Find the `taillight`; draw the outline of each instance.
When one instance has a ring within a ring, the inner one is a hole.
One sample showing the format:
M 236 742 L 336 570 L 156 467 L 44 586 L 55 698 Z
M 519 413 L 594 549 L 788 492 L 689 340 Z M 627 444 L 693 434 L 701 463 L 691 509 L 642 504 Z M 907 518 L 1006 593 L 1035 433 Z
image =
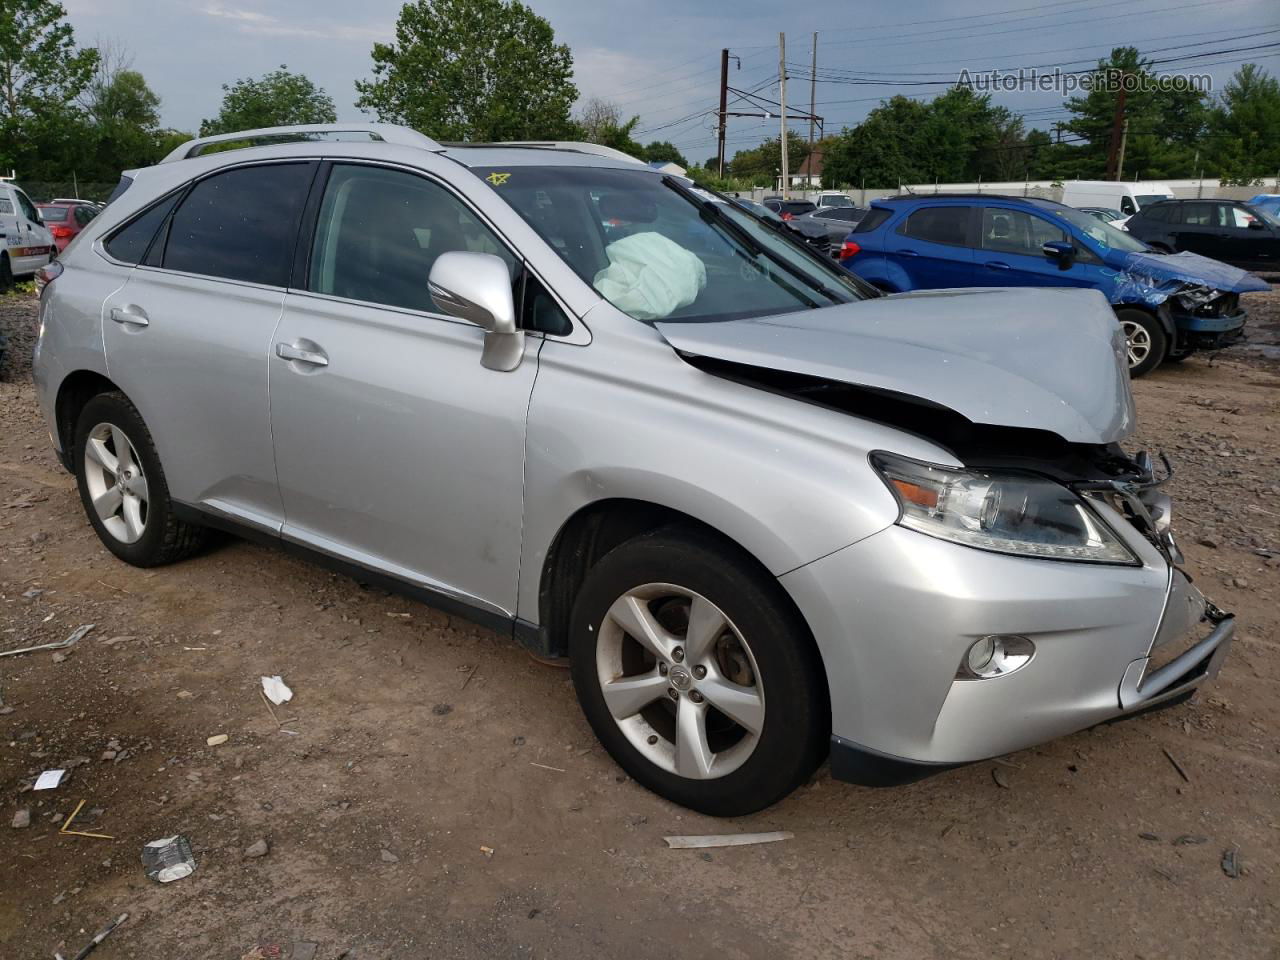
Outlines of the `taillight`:
M 49 227 L 50 234 L 54 237 L 69 237 L 73 235 L 71 227 L 54 225 Z
M 843 260 L 851 258 L 862 252 L 859 244 L 850 240 L 845 240 L 839 254 L 839 258 Z
M 787 221 L 793 220 L 795 216 L 791 213 L 785 211 L 780 214 L 782 220 Z

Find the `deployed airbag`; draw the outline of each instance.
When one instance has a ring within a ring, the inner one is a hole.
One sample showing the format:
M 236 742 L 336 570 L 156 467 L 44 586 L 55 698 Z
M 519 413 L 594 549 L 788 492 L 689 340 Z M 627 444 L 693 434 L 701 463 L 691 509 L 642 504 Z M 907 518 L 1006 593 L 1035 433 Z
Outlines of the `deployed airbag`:
M 644 232 L 631 235 L 609 244 L 604 250 L 611 264 L 597 273 L 593 281 L 594 288 L 619 309 L 639 321 L 668 318 L 674 311 L 693 302 L 706 284 L 706 268 L 697 256 L 675 242 L 655 232 Z

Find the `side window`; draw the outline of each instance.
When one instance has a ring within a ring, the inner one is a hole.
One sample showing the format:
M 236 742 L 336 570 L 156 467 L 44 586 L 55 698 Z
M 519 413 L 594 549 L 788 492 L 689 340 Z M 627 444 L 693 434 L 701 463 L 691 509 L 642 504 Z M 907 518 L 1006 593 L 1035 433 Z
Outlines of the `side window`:
M 1154 222 L 1167 222 L 1169 218 L 1170 206 L 1166 204 L 1157 204 L 1143 209 L 1141 213 L 1141 217 L 1146 220 Z
M 137 264 L 141 261 L 161 225 L 176 203 L 180 193 L 174 193 L 154 204 L 116 230 L 105 240 L 103 245 L 107 253 L 113 258 L 126 264 Z
M 1222 221 L 1225 226 L 1241 229 L 1247 229 L 1250 223 L 1254 218 L 1242 208 L 1230 205 L 1220 205 L 1220 212 L 1222 216 Z
M 912 212 L 899 230 L 903 235 L 935 243 L 964 246 L 968 246 L 968 225 L 971 208 L 960 206 L 942 206 L 940 207 L 925 207 Z
M 1183 224 L 1190 226 L 1216 226 L 1216 216 L 1215 205 L 1207 203 L 1190 203 L 1182 205 L 1183 213 Z
M 311 256 L 307 290 L 317 293 L 438 314 L 429 292 L 428 275 L 437 257 L 449 251 L 469 251 L 498 255 L 507 262 L 516 282 L 518 261 L 493 233 L 451 192 L 421 176 L 379 167 L 340 164 L 333 166 L 321 205 Z
M 82 227 L 87 225 L 96 217 L 97 213 L 95 209 L 81 206 L 74 209 L 74 215 L 76 223 Z
M 572 325 L 570 319 L 538 279 L 531 273 L 526 270 L 521 309 L 520 325 L 523 329 L 557 335 L 566 335 L 572 331 Z
M 873 208 L 855 225 L 853 233 L 863 233 L 868 232 L 877 228 L 887 220 L 891 215 L 891 211 L 883 208 Z
M 1042 256 L 1041 244 L 1053 241 L 1068 241 L 1065 232 L 1045 219 L 1018 210 L 988 207 L 983 212 L 981 244 L 983 249 L 1014 254 Z
M 42 222 L 39 214 L 35 207 L 27 196 L 21 190 L 15 190 L 14 192 L 22 213 L 27 220 L 33 223 Z
M 0 214 L 12 215 L 15 211 L 14 206 L 11 200 L 7 198 L 0 198 Z
M 1120 209 L 1123 214 L 1128 215 L 1132 215 L 1138 211 L 1131 197 L 1126 195 L 1121 197 Z
M 196 182 L 172 217 L 162 261 L 164 268 L 204 275 L 275 286 L 288 285 L 296 233 L 314 167 L 310 162 L 234 168 Z

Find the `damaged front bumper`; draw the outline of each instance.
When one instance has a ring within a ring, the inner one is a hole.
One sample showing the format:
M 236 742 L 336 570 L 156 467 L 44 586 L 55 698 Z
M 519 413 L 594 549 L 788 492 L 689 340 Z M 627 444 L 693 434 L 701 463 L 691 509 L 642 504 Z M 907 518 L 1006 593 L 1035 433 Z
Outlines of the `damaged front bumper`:
M 1177 336 L 1177 346 L 1179 350 L 1207 350 L 1220 349 L 1243 341 L 1246 337 L 1245 330 L 1248 312 L 1237 307 L 1220 315 L 1208 315 L 1169 307 L 1169 315 Z

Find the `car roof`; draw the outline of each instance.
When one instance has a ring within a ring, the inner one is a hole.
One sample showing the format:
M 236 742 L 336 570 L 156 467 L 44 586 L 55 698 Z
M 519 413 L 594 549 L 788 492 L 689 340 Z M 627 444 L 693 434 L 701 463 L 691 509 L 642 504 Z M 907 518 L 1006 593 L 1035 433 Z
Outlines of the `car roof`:
M 942 194 L 900 195 L 882 198 L 872 201 L 873 204 L 904 205 L 911 203 L 946 203 L 969 204 L 978 201 L 1030 206 L 1049 210 L 1076 209 L 1050 199 L 1034 197 L 1025 197 L 997 194 L 980 194 L 976 193 L 962 194 Z
M 504 143 L 451 143 L 442 145 L 442 155 L 468 168 L 481 167 L 556 166 L 600 167 L 632 170 L 661 175 L 658 171 L 639 161 L 621 154 L 622 159 L 580 149 L 589 145 Z

